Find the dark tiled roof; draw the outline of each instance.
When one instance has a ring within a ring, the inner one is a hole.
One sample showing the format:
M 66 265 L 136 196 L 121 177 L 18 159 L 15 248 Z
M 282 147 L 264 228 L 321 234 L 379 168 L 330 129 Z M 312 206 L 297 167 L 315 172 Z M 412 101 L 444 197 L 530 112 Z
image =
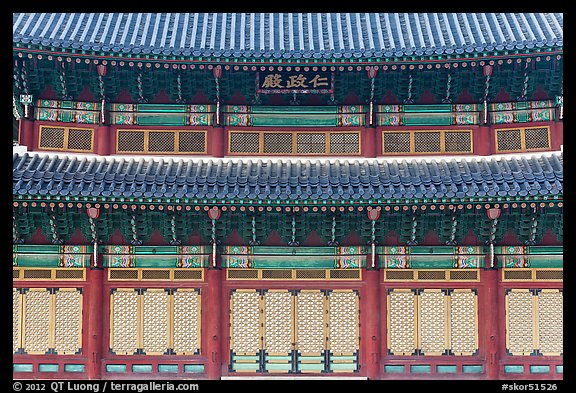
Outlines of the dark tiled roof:
M 563 191 L 563 154 L 488 159 L 484 158 L 437 160 L 384 161 L 375 159 L 362 160 L 296 160 L 292 161 L 282 160 L 165 160 L 86 157 L 60 157 L 25 153 L 13 155 L 13 195 L 124 197 L 247 199 L 329 199 L 341 200 L 396 199 L 494 196 L 561 195 Z
M 48 47 L 121 53 L 215 57 L 271 58 L 357 58 L 434 55 L 520 49 L 548 46 L 562 47 L 563 37 L 563 13 L 558 13 L 13 13 L 13 43 L 30 43 Z

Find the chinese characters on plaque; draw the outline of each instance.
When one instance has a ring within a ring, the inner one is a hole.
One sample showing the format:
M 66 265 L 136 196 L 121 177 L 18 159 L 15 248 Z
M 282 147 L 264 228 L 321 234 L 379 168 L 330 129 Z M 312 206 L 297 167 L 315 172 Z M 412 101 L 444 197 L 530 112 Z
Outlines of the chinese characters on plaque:
M 282 93 L 333 93 L 334 81 L 331 72 L 289 72 L 271 71 L 266 73 L 260 72 L 257 73 L 257 92 L 265 94 Z

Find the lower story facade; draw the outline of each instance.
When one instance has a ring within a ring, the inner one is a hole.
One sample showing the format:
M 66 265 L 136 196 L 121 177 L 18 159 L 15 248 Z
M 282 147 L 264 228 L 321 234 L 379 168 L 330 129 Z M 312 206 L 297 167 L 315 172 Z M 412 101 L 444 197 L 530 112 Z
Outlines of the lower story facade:
M 511 254 L 511 248 L 525 252 L 526 247 L 497 247 L 496 254 L 486 254 L 483 247 L 454 247 L 474 253 L 450 256 L 450 265 L 432 252 L 422 256 L 402 254 L 402 247 L 378 247 L 377 251 L 361 245 L 354 254 L 336 247 L 331 258 L 311 248 L 294 254 L 294 247 L 278 247 L 267 255 L 250 256 L 239 247 L 233 248 L 235 255 L 214 254 L 178 256 L 176 265 L 162 265 L 162 246 L 146 255 L 124 254 L 97 255 L 84 246 L 81 263 L 73 264 L 62 254 L 56 266 L 41 265 L 42 253 L 16 253 L 13 269 L 13 377 L 17 379 L 212 379 L 266 376 L 351 376 L 372 379 L 563 379 L 563 278 L 561 246 L 539 251 L 541 255 Z

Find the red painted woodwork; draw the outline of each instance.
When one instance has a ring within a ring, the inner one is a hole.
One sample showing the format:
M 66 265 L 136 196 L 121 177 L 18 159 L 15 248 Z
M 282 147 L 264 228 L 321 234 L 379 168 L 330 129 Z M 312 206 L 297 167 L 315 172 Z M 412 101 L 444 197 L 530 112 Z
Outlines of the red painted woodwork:
M 22 118 L 21 117 L 19 127 L 19 144 L 26 146 L 28 151 L 35 151 L 35 138 L 34 127 L 35 129 L 34 120 Z
M 364 127 L 361 132 L 361 152 L 363 157 L 374 158 L 381 154 L 382 149 L 380 145 L 378 145 L 376 134 L 377 134 L 377 129 L 374 127 Z M 369 115 L 367 113 L 367 118 Z
M 499 304 L 498 300 L 498 284 L 500 271 L 496 269 L 486 269 L 481 272 L 482 279 L 484 286 L 483 291 L 483 295 L 479 300 L 479 311 L 487 312 L 486 319 L 482 321 L 483 328 L 479 332 L 484 342 L 486 349 L 486 362 L 485 360 L 486 374 L 488 379 L 497 379 L 499 363 L 499 343 L 502 330 L 499 325 L 500 321 L 505 325 L 505 321 L 501 319 L 499 313 L 494 306 Z M 491 313 L 486 311 L 492 310 Z
M 481 156 L 485 156 L 493 154 L 495 150 L 494 145 L 493 133 L 490 131 L 490 126 L 479 126 L 473 133 L 473 147 L 474 153 Z
M 211 127 L 208 133 L 208 153 L 214 157 L 220 158 L 226 156 L 227 147 L 226 134 L 223 127 Z
M 106 125 L 101 125 L 96 128 L 95 133 L 95 149 L 98 155 L 105 156 L 110 155 L 113 151 L 110 150 L 110 127 Z
M 206 350 L 205 355 L 207 358 L 205 369 L 206 375 L 208 379 L 219 379 L 221 376 L 221 366 L 222 358 L 227 352 L 222 352 L 220 343 L 225 336 L 221 336 L 222 327 L 220 311 L 221 299 L 221 288 L 223 272 L 219 269 L 205 269 L 205 278 L 207 285 L 205 296 L 202 297 L 204 304 L 202 311 L 203 319 L 207 319 L 204 324 L 206 328 L 205 333 Z
M 85 299 L 85 311 L 84 316 L 87 320 L 87 333 L 84 338 L 85 340 L 86 355 L 88 359 L 85 370 L 87 379 L 100 379 L 101 375 L 100 362 L 102 354 L 102 341 L 103 335 L 102 314 L 103 312 L 102 307 L 104 302 L 102 290 L 102 283 L 104 271 L 101 269 L 86 268 L 86 277 L 89 284 L 87 287 L 87 299 Z
M 370 379 L 377 379 L 381 373 L 381 366 L 380 362 L 381 354 L 380 348 L 382 339 L 380 325 L 380 304 L 384 303 L 380 291 L 380 282 L 382 279 L 382 273 L 378 270 L 363 270 L 363 280 L 365 284 L 364 292 L 364 297 L 360 299 L 361 305 L 364 305 L 364 310 L 359 315 L 365 319 L 360 322 L 363 327 L 363 340 L 360 341 L 365 345 L 361 349 L 364 355 L 360 358 L 364 360 L 362 363 L 366 369 L 366 376 Z

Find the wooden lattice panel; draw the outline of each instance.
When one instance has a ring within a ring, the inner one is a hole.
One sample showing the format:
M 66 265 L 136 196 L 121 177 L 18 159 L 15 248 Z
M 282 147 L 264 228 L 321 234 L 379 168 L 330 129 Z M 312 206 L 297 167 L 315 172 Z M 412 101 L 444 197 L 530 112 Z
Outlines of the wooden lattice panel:
M 506 346 L 508 351 L 513 355 L 529 355 L 533 352 L 534 346 L 534 329 L 533 310 L 534 306 L 533 295 L 528 289 L 512 289 L 506 296 Z
M 563 351 L 563 292 L 557 289 L 543 289 L 538 296 L 538 322 L 539 332 L 538 336 L 539 342 L 539 350 L 544 355 L 560 355 Z
M 360 133 L 330 133 L 330 154 L 360 154 Z
M 456 355 L 472 355 L 478 348 L 478 330 L 477 307 L 477 296 L 473 291 L 466 289 L 457 289 L 450 295 L 450 328 L 451 326 L 450 336 L 451 350 Z
M 411 141 L 410 143 L 411 136 L 409 132 L 383 132 L 382 136 L 383 138 L 383 153 L 409 153 L 411 150 Z
M 162 354 L 166 352 L 169 346 L 169 336 L 168 332 L 169 324 L 169 294 L 162 289 L 148 289 L 142 294 L 143 302 L 143 349 L 146 354 Z
M 388 348 L 391 353 L 395 355 L 411 355 L 415 350 L 417 345 L 415 332 L 416 322 L 416 298 L 413 292 L 409 289 L 395 289 L 388 294 Z
M 355 291 L 334 291 L 330 293 L 329 300 L 329 335 L 330 349 L 333 354 L 343 355 L 346 354 L 350 355 L 359 350 L 359 319 L 358 296 Z
M 325 348 L 326 337 L 325 326 L 325 297 L 321 291 L 313 291 L 303 290 L 297 294 L 297 337 L 298 349 L 301 354 L 321 354 Z
M 441 152 L 441 139 L 440 132 L 415 132 L 414 135 L 414 152 Z
M 256 132 L 229 132 L 229 153 L 260 153 L 260 134 Z
M 531 149 L 550 149 L 549 128 L 547 127 L 540 127 L 538 128 L 529 128 L 525 129 L 525 148 L 530 150 Z
M 79 151 L 93 151 L 93 129 L 86 129 L 68 128 L 67 148 L 68 150 Z
M 175 133 L 168 131 L 158 131 L 156 132 L 148 132 L 148 152 L 173 152 L 175 149 Z
M 312 133 L 309 132 L 305 133 L 297 133 L 297 148 L 295 152 L 305 154 L 325 154 L 327 149 L 326 143 L 327 135 L 324 133 Z
M 22 310 L 22 298 L 21 294 L 18 290 L 13 288 L 13 349 L 13 353 L 15 353 L 19 350 L 21 341 L 21 332 Z
M 54 350 L 59 354 L 74 354 L 80 352 L 82 345 L 82 292 L 75 288 L 62 288 L 55 292 L 55 327 Z
M 200 328 L 201 324 L 200 315 L 200 302 L 201 296 L 196 290 L 190 289 L 179 289 L 173 293 L 173 349 L 177 355 L 186 355 L 200 352 Z
M 24 338 L 23 347 L 26 353 L 31 354 L 45 354 L 51 346 L 52 337 L 50 330 L 52 319 L 54 315 L 52 311 L 51 296 L 49 290 L 42 288 L 31 288 L 26 292 L 24 304 L 25 308 L 24 317 Z
M 111 327 L 111 340 L 110 347 L 113 352 L 117 354 L 134 354 L 137 350 L 139 346 L 139 332 L 140 326 L 139 317 L 141 304 L 140 303 L 138 293 L 133 289 L 118 289 L 111 296 L 111 306 L 112 310 Z
M 239 355 L 243 354 L 252 355 L 258 352 L 261 348 L 260 330 L 261 298 L 260 294 L 254 290 L 235 290 L 231 295 L 230 303 L 231 335 L 231 350 Z
M 522 150 L 522 137 L 520 129 L 503 129 L 499 130 L 496 130 L 496 151 L 517 151 Z
M 179 152 L 202 153 L 206 151 L 206 132 L 202 131 L 201 132 L 183 131 L 178 132 L 178 140 Z
M 419 347 L 424 355 L 441 355 L 448 346 L 446 341 L 447 321 L 446 315 L 448 310 L 444 293 L 437 289 L 426 289 L 420 294 L 419 299 L 420 304 L 419 307 L 418 327 L 419 333 Z
M 66 131 L 65 128 L 59 127 L 40 127 L 39 136 L 39 149 L 56 149 L 60 150 L 65 148 L 65 135 Z
M 265 321 L 264 325 L 265 333 L 264 337 L 265 343 L 264 347 L 266 348 L 268 354 L 286 355 L 290 353 L 292 349 L 294 325 L 294 320 L 293 316 L 294 310 L 294 303 L 292 294 L 286 290 L 271 290 L 266 292 L 264 297 L 265 307 Z
M 468 152 L 472 151 L 472 137 L 471 133 L 467 132 L 445 132 L 444 135 L 445 140 L 444 143 L 445 152 Z
M 267 133 L 267 132 L 263 134 L 263 152 L 266 153 L 276 154 L 281 153 L 292 153 L 292 145 L 293 133 Z

